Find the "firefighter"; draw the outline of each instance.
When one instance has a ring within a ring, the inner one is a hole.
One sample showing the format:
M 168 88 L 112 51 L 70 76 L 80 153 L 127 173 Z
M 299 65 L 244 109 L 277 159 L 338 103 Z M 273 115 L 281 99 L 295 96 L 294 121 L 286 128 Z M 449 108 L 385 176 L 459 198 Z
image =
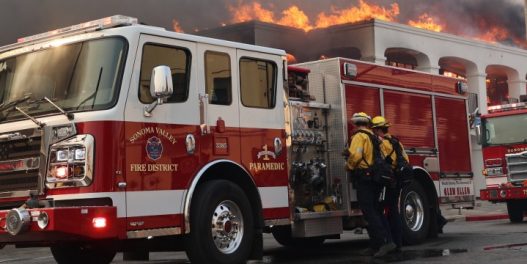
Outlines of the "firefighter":
M 386 188 L 385 198 L 383 203 L 386 210 L 386 217 L 389 224 L 390 233 L 394 243 L 397 247 L 395 251 L 400 252 L 402 247 L 402 221 L 400 216 L 399 203 L 400 196 L 403 183 L 401 178 L 395 177 L 395 181 L 393 185 Z M 390 135 L 388 130 L 390 125 L 383 116 L 377 116 L 372 119 L 372 130 L 378 137 L 382 139 L 381 151 L 388 161 L 391 162 L 395 175 L 399 175 L 396 171 L 401 163 L 397 161 L 398 156 L 404 159 L 403 164 L 408 164 L 409 160 L 407 154 L 405 153 L 403 145 L 396 139 Z M 392 145 L 397 143 L 401 154 L 397 155 L 396 148 Z
M 359 205 L 368 224 L 367 228 L 370 239 L 370 247 L 361 253 L 364 255 L 372 255 L 375 257 L 381 257 L 394 250 L 396 246 L 392 241 L 386 219 L 383 215 L 380 198 L 383 187 L 380 183 L 373 181 L 371 171 L 371 166 L 373 163 L 373 144 L 369 135 L 373 135 L 373 132 L 369 129 L 371 117 L 362 112 L 353 114 L 351 121 L 356 126 L 356 130 L 352 136 L 350 145 L 348 150 L 349 156 L 347 163 L 347 169 L 350 170 L 353 184 L 357 191 L 357 197 Z

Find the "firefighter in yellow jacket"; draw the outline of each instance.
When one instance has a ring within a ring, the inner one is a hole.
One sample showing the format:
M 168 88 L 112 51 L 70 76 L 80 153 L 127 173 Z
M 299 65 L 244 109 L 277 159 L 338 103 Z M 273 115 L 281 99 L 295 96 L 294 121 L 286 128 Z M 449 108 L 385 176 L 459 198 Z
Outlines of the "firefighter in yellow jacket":
M 395 251 L 400 251 L 402 246 L 402 222 L 400 214 L 399 201 L 402 185 L 401 179 L 396 178 L 396 181 L 393 186 L 387 188 L 384 201 L 384 205 L 386 208 L 386 217 L 389 224 L 390 234 L 397 247 Z M 372 130 L 378 137 L 382 139 L 381 151 L 386 158 L 391 162 L 393 170 L 399 169 L 398 157 L 396 149 L 393 145 L 398 143 L 399 155 L 407 165 L 409 161 L 406 153 L 405 153 L 403 145 L 397 140 L 389 134 L 388 129 L 390 125 L 383 116 L 377 116 L 372 119 Z
M 368 224 L 367 228 L 370 239 L 370 247 L 363 252 L 364 255 L 372 255 L 375 257 L 381 257 L 394 250 L 396 246 L 392 241 L 387 221 L 382 212 L 383 208 L 379 199 L 383 188 L 382 184 L 372 180 L 371 166 L 373 165 L 373 144 L 369 135 L 373 135 L 373 132 L 369 129 L 371 117 L 364 113 L 360 112 L 353 115 L 350 121 L 355 125 L 356 129 L 352 136 L 350 145 L 348 150 L 349 156 L 346 164 L 351 176 L 353 184 L 357 191 L 357 199 L 364 217 Z

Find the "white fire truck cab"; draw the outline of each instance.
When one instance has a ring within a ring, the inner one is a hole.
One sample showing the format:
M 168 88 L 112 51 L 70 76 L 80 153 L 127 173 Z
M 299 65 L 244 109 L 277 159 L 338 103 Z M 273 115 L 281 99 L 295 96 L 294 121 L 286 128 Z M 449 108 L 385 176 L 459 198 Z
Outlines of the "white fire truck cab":
M 459 80 L 338 58 L 304 65 L 286 70 L 285 51 L 171 32 L 160 28 L 138 24 L 136 18 L 113 16 L 21 39 L 16 44 L 0 47 L 0 239 L 0 245 L 12 244 L 23 247 L 48 246 L 58 263 L 109 263 L 119 250 L 132 257 L 155 250 L 185 249 L 191 261 L 199 263 L 237 263 L 262 257 L 262 232 L 270 232 L 284 245 L 299 243 L 322 243 L 325 239 L 338 237 L 343 231 L 365 226 L 356 203 L 355 192 L 345 172 L 341 153 L 351 130 L 347 121 L 351 111 L 367 111 L 371 114 L 383 114 L 406 134 L 400 136 L 414 161 L 417 178 L 403 193 L 401 203 L 406 243 L 416 243 L 440 231 L 438 203 L 471 203 L 473 199 L 465 99 Z M 306 79 L 311 71 L 315 73 L 310 87 Z

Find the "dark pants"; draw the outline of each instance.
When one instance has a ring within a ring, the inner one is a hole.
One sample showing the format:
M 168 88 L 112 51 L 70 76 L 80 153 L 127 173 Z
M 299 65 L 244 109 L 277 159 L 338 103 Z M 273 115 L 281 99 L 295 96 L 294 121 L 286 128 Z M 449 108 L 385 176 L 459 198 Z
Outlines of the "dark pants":
M 384 204 L 386 211 L 386 216 L 389 226 L 391 237 L 393 241 L 398 248 L 402 247 L 402 222 L 400 214 L 399 205 L 399 201 L 401 190 L 402 189 L 397 187 L 395 188 L 387 188 L 386 191 Z
M 379 201 L 379 197 L 383 187 L 380 185 L 371 181 L 361 180 L 356 182 L 357 196 L 358 202 L 364 217 L 368 224 L 367 228 L 370 239 L 370 248 L 377 249 L 383 245 L 391 241 L 390 232 L 388 228 L 387 230 L 388 225 L 387 221 L 383 214 L 383 210 L 382 205 Z

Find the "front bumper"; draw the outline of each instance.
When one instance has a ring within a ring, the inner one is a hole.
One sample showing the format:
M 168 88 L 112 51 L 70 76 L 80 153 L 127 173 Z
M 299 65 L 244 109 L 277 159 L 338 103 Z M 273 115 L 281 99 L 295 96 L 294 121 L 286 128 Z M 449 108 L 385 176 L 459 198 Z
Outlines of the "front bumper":
M 523 199 L 527 199 L 527 187 L 505 187 L 503 188 L 492 188 L 484 189 L 480 190 L 480 197 L 482 200 L 486 200 L 494 202 L 504 202 L 508 200 Z
M 102 239 L 110 239 L 117 238 L 118 234 L 118 226 L 117 211 L 116 207 L 104 206 L 95 206 L 93 207 L 78 207 L 44 208 L 27 209 L 30 216 L 29 224 L 26 231 L 23 231 L 16 235 L 12 235 L 6 231 L 6 217 L 9 211 L 8 210 L 0 211 L 0 244 L 23 244 L 40 243 L 44 244 L 63 241 L 97 240 Z M 43 211 L 48 215 L 49 223 L 45 228 L 40 228 L 37 223 L 38 217 Z M 94 221 L 95 217 L 99 219 L 104 218 L 106 223 L 105 227 L 95 227 Z

